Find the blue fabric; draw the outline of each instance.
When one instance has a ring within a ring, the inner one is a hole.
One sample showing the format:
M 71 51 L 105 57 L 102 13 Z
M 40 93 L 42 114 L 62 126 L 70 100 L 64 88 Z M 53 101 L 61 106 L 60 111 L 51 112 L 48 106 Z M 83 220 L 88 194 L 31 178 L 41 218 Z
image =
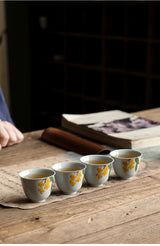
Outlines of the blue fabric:
M 12 119 L 8 108 L 3 94 L 1 88 L 0 89 L 0 120 L 5 121 L 7 121 L 13 124 L 14 124 Z

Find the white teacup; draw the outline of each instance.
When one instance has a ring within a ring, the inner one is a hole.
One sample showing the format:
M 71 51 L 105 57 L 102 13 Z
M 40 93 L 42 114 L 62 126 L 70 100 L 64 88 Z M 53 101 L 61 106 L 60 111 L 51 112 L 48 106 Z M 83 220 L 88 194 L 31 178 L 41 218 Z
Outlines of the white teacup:
M 52 190 L 53 184 L 53 180 L 55 173 L 53 170 L 44 168 L 36 168 L 34 169 L 30 169 L 21 171 L 19 174 L 25 195 L 32 201 L 35 202 L 44 202 L 50 195 Z
M 128 179 L 134 176 L 135 176 L 138 171 L 139 166 L 141 158 L 141 153 L 138 151 L 130 149 L 119 149 L 110 152 L 110 156 L 114 159 L 113 166 L 113 168 L 117 176 L 121 177 L 123 179 Z
M 100 186 L 106 182 L 109 178 L 110 173 L 112 166 L 113 160 L 110 156 L 102 155 L 98 155 L 94 154 L 96 155 L 87 155 L 80 158 L 80 161 L 84 164 L 86 165 L 85 178 L 87 182 L 90 186 L 96 186 L 94 187 Z
M 83 164 L 79 162 L 70 161 L 67 161 L 58 163 L 52 165 L 53 171 L 54 169 L 56 173 L 55 177 L 56 183 L 59 189 L 60 190 L 65 194 L 71 195 L 69 194 L 74 194 L 82 187 L 84 176 L 86 166 Z

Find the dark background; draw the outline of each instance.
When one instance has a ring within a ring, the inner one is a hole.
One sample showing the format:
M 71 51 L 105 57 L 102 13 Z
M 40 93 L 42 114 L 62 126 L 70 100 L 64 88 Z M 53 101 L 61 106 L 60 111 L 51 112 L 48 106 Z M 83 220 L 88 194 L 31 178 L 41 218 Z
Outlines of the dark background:
M 42 1 L 38 2 L 10 2 L 6 1 L 6 8 L 10 82 L 11 94 L 11 114 L 18 128 L 24 131 L 28 131 L 40 129 L 50 126 L 58 126 L 60 123 L 60 117 L 62 113 L 86 113 L 116 109 L 120 109 L 128 112 L 132 112 L 160 106 L 159 100 L 160 76 L 160 4 L 157 2 L 107 2 L 103 1 L 89 2 L 58 2 L 52 1 L 46 2 Z

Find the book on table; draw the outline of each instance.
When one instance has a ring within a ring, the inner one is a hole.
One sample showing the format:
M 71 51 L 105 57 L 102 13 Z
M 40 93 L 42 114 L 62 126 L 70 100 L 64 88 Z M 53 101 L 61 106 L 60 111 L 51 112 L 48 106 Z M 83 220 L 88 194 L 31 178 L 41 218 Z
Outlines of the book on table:
M 129 113 L 119 110 L 113 110 L 109 111 L 85 114 L 62 114 L 61 123 L 62 128 L 76 134 L 97 142 L 111 146 L 116 147 L 122 148 L 141 149 L 149 147 L 156 146 L 160 145 L 160 123 L 152 120 L 140 117 L 133 114 Z

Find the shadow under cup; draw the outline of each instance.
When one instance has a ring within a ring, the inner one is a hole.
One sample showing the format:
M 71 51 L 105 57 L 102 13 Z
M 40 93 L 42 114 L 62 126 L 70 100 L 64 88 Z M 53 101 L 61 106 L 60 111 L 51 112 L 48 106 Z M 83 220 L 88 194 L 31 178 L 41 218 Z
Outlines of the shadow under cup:
M 110 152 L 110 156 L 114 159 L 113 166 L 114 171 L 117 176 L 123 179 L 129 179 L 137 174 L 139 167 L 139 166 L 141 159 L 142 154 L 138 151 L 130 149 L 118 149 Z

